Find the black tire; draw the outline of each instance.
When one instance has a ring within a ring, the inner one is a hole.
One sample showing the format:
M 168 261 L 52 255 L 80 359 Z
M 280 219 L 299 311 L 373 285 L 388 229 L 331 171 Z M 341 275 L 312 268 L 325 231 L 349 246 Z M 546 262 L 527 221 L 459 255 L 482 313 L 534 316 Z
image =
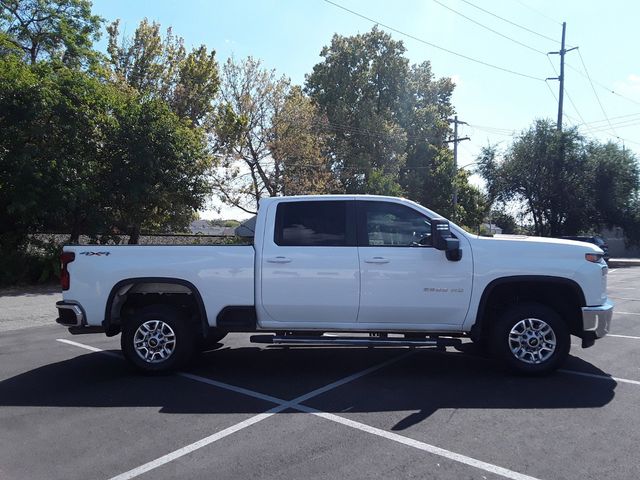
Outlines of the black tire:
M 122 326 L 121 345 L 122 351 L 127 361 L 138 370 L 147 373 L 163 373 L 178 369 L 185 365 L 191 358 L 195 349 L 195 338 L 193 327 L 188 323 L 187 316 L 178 308 L 168 305 L 152 305 L 138 310 L 133 317 L 127 319 Z
M 228 332 L 217 332 L 209 331 L 206 338 L 199 338 L 197 345 L 198 350 L 202 352 L 206 351 L 211 350 L 217 347 L 221 340 L 225 338 Z
M 567 325 L 555 311 L 544 305 L 537 303 L 525 303 L 512 306 L 502 313 L 491 332 L 493 350 L 496 357 L 503 360 L 511 370 L 528 375 L 543 375 L 554 371 L 562 365 L 567 358 L 570 348 L 570 333 Z

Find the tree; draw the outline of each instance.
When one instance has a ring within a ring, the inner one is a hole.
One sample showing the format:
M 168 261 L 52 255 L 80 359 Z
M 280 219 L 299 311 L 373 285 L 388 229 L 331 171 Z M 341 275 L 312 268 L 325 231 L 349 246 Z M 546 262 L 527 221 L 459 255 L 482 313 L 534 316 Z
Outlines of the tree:
M 275 71 L 262 68 L 259 60 L 249 57 L 240 62 L 236 62 L 231 58 L 223 65 L 220 107 L 232 121 L 236 128 L 232 133 L 232 141 L 225 142 L 219 152 L 218 161 L 213 173 L 214 187 L 221 201 L 250 213 L 256 213 L 259 200 L 264 196 L 276 196 L 281 191 L 282 171 L 280 163 L 275 161 L 271 154 L 271 147 L 274 136 L 273 120 L 282 110 L 291 85 L 285 77 L 276 77 Z M 228 136 L 228 121 L 216 123 L 216 135 L 221 136 Z
M 87 0 L 0 0 L 0 50 L 20 52 L 27 61 L 34 65 L 38 60 L 58 60 L 68 66 L 77 67 L 83 64 L 96 62 L 97 56 L 91 45 L 99 38 L 102 18 L 91 14 L 91 2 Z
M 281 169 L 282 180 L 279 193 L 286 195 L 316 194 L 331 193 L 339 188 L 332 172 L 329 158 L 325 154 L 327 136 L 323 127 L 324 123 L 315 105 L 302 91 L 300 87 L 294 87 L 288 94 L 280 111 L 276 112 L 273 121 L 273 133 L 270 148 L 274 165 Z
M 593 187 L 591 194 L 593 199 L 592 208 L 589 212 L 589 217 L 593 225 L 598 228 L 606 226 L 622 226 L 632 214 L 633 208 L 633 200 L 637 195 L 639 187 L 639 168 L 635 156 L 612 142 L 604 144 L 596 142 L 590 142 L 586 147 L 590 176 Z
M 516 234 L 520 232 L 521 228 L 518 224 L 516 220 L 512 215 L 508 213 L 503 210 L 498 209 L 494 209 L 490 211 L 488 216 L 489 222 L 501 229 L 503 234 Z
M 82 72 L 41 62 L 35 65 L 28 65 L 13 56 L 0 60 L 0 175 L 0 223 L 3 234 L 12 236 L 14 243 L 13 248 L 21 248 L 25 234 L 36 231 L 70 231 L 72 241 L 76 241 L 81 231 L 97 229 L 104 225 L 99 206 L 103 200 L 97 184 L 103 167 L 100 157 L 101 145 L 105 142 L 104 134 L 114 94 L 111 88 Z
M 400 193 L 401 189 L 398 183 L 398 175 L 405 161 L 406 133 L 399 123 L 400 110 L 406 88 L 408 72 L 408 60 L 403 56 L 405 49 L 402 43 L 393 39 L 375 26 L 372 31 L 365 34 L 348 37 L 334 35 L 330 46 L 323 48 L 320 55 L 325 59 L 313 67 L 313 72 L 306 78 L 306 90 L 326 115 L 332 135 L 329 141 L 329 151 L 343 188 L 348 193 Z
M 0 248 L 5 252 L 23 248 L 25 236 L 29 233 L 48 231 L 69 231 L 73 242 L 82 234 L 117 230 L 131 234 L 131 241 L 135 242 L 141 230 L 174 230 L 186 227 L 196 209 L 201 207 L 210 190 L 206 175 L 211 165 L 205 134 L 182 121 L 160 100 L 142 100 L 134 93 L 106 84 L 83 72 L 41 62 L 35 65 L 27 65 L 15 57 L 0 58 L 0 200 Z
M 515 202 L 520 205 L 522 214 L 532 220 L 535 234 L 552 236 L 571 235 L 609 225 L 622 225 L 629 216 L 629 204 L 638 191 L 639 184 L 637 164 L 631 156 L 622 152 L 613 144 L 585 143 L 575 128 L 559 132 L 551 120 L 537 120 L 532 127 L 522 133 L 505 152 L 502 159 L 494 147 L 485 148 L 479 158 L 479 171 L 486 181 L 490 201 L 501 203 Z
M 130 235 L 129 243 L 138 243 L 141 231 L 176 231 L 187 228 L 196 210 L 202 207 L 210 190 L 207 173 L 212 165 L 204 133 L 199 129 L 194 129 L 172 112 L 163 101 L 155 99 L 141 99 L 136 95 L 128 95 L 114 110 L 115 121 L 107 134 L 102 157 L 109 168 L 102 180 L 102 186 L 109 194 L 107 208 L 111 225 L 120 231 Z
M 453 182 L 457 185 L 458 191 L 458 201 L 454 219 L 459 224 L 466 227 L 470 231 L 478 231 L 479 226 L 483 222 L 489 211 L 490 205 L 487 198 L 479 188 L 469 183 L 469 173 L 464 170 L 459 170 Z
M 326 116 L 331 135 L 327 143 L 327 150 L 342 187 L 347 193 L 363 193 L 405 195 L 448 216 L 453 216 L 452 199 L 454 182 L 458 184 L 460 202 L 456 217 L 464 225 L 474 225 L 485 207 L 481 192 L 468 184 L 468 175 L 455 171 L 452 154 L 445 142 L 451 131 L 448 119 L 455 112 L 450 102 L 454 86 L 449 78 L 435 79 L 428 61 L 410 66 L 402 42 L 393 39 L 375 26 L 369 33 L 348 37 L 334 35 L 330 45 L 321 50 L 322 61 L 315 66 L 306 81 L 306 90 Z
M 468 177 L 465 173 L 456 174 L 452 153 L 445 141 L 450 132 L 449 119 L 454 112 L 450 101 L 454 86 L 449 78 L 435 79 L 429 61 L 418 65 L 413 65 L 409 71 L 406 98 L 402 105 L 403 109 L 401 118 L 401 122 L 407 134 L 406 164 L 402 170 L 400 183 L 405 189 L 407 196 L 449 217 L 453 215 L 452 202 L 454 178 L 460 189 L 468 191 Z M 474 210 L 478 205 L 466 205 L 465 200 L 473 197 L 469 189 L 469 195 L 459 195 L 460 212 L 456 212 L 456 218 L 461 219 L 463 224 L 472 226 L 476 224 L 474 218 L 466 218 L 465 212 Z
M 106 28 L 109 36 L 108 45 L 108 60 L 114 80 L 125 84 L 139 92 L 142 98 L 163 99 L 179 117 L 189 119 L 195 127 L 208 121 L 215 111 L 214 101 L 218 93 L 220 83 L 218 67 L 214 50 L 210 51 L 203 45 L 187 53 L 182 38 L 174 35 L 170 27 L 163 39 L 160 33 L 160 26 L 157 22 L 150 23 L 145 18 L 137 28 L 132 39 L 120 38 L 119 21 L 115 21 Z

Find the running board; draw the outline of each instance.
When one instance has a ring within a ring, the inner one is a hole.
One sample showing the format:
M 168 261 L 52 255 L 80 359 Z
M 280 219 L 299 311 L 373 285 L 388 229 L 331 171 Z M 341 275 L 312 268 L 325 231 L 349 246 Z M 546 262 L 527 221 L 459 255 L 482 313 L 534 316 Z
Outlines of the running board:
M 306 337 L 301 335 L 254 335 L 250 337 L 251 343 L 283 345 L 325 345 L 329 346 L 334 345 L 359 346 L 426 346 L 435 347 L 458 346 L 462 344 L 462 340 L 455 338 L 428 338 L 422 339 L 394 337 L 379 337 L 375 336 L 367 337 L 354 337 L 332 336 L 327 335 Z

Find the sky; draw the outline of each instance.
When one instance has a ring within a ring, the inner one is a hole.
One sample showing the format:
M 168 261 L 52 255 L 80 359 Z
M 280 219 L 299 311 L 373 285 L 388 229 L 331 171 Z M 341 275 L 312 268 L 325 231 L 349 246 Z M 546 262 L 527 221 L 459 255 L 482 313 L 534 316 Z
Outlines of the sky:
M 402 40 L 407 50 L 405 54 L 412 64 L 429 60 L 436 77 L 451 77 L 456 83 L 452 101 L 459 119 L 468 123 L 460 128 L 459 136 L 471 139 L 459 143 L 458 165 L 470 169 L 482 147 L 491 144 L 506 148 L 517 134 L 540 118 L 557 119 L 559 81 L 546 78 L 559 76 L 559 56 L 546 53 L 560 50 L 562 22 L 566 22 L 566 46 L 579 48 L 565 54 L 564 127 L 578 125 L 583 135 L 603 141 L 613 141 L 640 156 L 640 61 L 637 23 L 640 16 L 640 2 L 633 0 L 473 0 L 266 0 L 229 1 L 199 0 L 94 0 L 93 11 L 110 22 L 120 18 L 122 32 L 130 36 L 143 18 L 159 22 L 163 28 L 171 26 L 175 34 L 183 37 L 187 46 L 196 47 L 202 44 L 215 51 L 220 64 L 233 55 L 237 60 L 251 55 L 300 85 L 314 65 L 322 60 L 319 54 L 335 34 L 346 36 L 367 32 L 377 23 L 396 40 Z M 239 210 L 224 208 L 219 214 L 212 210 L 201 212 L 203 218 L 246 218 Z M 106 50 L 106 34 L 96 46 Z

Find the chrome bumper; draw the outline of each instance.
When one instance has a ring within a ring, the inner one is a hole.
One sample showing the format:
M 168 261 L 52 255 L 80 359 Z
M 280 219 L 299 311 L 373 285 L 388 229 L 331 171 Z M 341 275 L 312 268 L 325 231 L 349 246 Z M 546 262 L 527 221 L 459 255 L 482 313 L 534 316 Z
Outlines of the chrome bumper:
M 607 300 L 603 305 L 592 307 L 582 307 L 583 331 L 592 333 L 590 334 L 596 338 L 602 338 L 609 332 L 614 306 L 611 301 Z
M 64 326 L 71 327 L 79 327 L 85 324 L 85 320 L 84 313 L 81 307 L 77 304 L 63 301 L 56 302 L 59 316 L 56 320 L 56 322 Z

